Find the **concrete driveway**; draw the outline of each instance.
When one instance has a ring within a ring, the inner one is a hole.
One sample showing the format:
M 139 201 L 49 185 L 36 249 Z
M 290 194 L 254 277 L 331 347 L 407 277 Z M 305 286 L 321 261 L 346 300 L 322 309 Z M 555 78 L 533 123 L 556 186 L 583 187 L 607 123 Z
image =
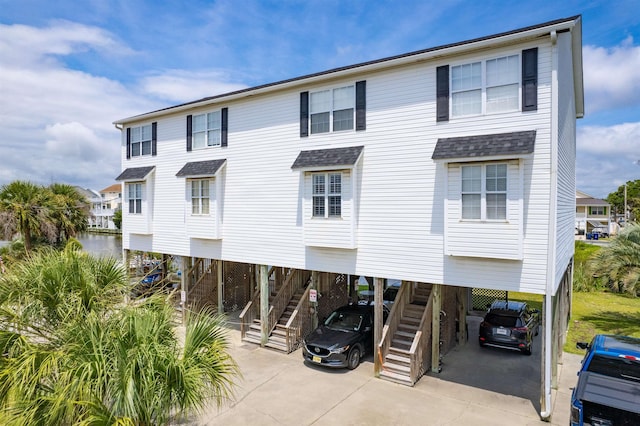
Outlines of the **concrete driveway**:
M 468 317 L 470 342 L 451 351 L 444 357 L 442 373 L 424 375 L 413 388 L 378 379 L 373 376 L 373 357 L 369 355 L 356 370 L 330 370 L 303 363 L 300 349 L 288 355 L 241 342 L 238 327 L 230 318 L 231 353 L 242 371 L 243 378 L 238 381 L 235 397 L 218 408 L 211 407 L 187 424 L 194 425 L 338 425 L 544 425 L 538 415 L 540 404 L 540 348 L 538 336 L 533 355 L 525 356 L 517 352 L 490 348 L 480 348 L 477 342 L 477 327 L 480 317 Z M 571 388 L 575 383 L 581 357 L 564 353 L 558 388 L 554 393 L 554 408 L 551 425 L 568 425 Z

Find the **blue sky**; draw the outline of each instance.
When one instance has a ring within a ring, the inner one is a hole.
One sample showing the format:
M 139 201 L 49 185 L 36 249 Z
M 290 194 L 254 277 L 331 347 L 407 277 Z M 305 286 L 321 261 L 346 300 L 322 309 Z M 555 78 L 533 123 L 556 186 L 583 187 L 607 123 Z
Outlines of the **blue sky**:
M 586 117 L 578 121 L 577 160 L 577 188 L 597 197 L 604 197 L 626 181 L 640 178 L 640 0 L 592 1 L 446 1 L 305 0 L 260 1 L 230 0 L 217 1 L 107 0 L 0 0 L 0 165 L 0 185 L 19 179 L 43 184 L 62 182 L 99 190 L 111 185 L 120 171 L 120 135 L 111 123 L 118 119 L 225 92 L 407 52 L 480 37 L 581 14 L 583 18 L 583 46 Z

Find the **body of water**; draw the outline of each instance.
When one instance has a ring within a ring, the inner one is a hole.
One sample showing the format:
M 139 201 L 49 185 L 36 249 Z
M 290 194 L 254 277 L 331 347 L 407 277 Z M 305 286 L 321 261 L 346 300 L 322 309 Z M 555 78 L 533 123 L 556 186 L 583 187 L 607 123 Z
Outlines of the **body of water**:
M 118 259 L 122 259 L 122 240 L 120 235 L 84 233 L 77 238 L 82 245 L 84 250 L 96 256 L 110 256 Z M 10 242 L 4 241 L 0 241 L 0 247 L 7 245 Z

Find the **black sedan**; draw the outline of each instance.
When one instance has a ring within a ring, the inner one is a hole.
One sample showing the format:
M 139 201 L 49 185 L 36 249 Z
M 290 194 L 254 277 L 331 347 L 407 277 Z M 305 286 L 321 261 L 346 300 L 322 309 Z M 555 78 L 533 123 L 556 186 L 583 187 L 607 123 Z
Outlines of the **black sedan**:
M 481 347 L 489 346 L 519 350 L 526 355 L 531 355 L 534 335 L 538 334 L 540 321 L 538 310 L 530 310 L 525 302 L 507 301 L 494 301 L 490 306 L 479 328 L 479 343 Z
M 363 355 L 373 352 L 374 345 L 373 338 L 373 328 L 374 306 L 353 304 L 341 307 L 336 310 L 316 329 L 304 339 L 302 352 L 304 360 L 314 364 L 329 367 L 354 369 L 358 366 Z M 389 310 L 383 306 L 384 317 L 382 321 L 385 321 Z

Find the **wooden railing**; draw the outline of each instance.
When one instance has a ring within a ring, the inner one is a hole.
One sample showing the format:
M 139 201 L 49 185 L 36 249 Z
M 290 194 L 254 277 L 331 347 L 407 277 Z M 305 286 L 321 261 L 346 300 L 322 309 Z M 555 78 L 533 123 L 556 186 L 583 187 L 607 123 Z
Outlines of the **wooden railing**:
M 276 326 L 278 321 L 286 309 L 294 294 L 306 284 L 309 279 L 310 272 L 296 269 L 288 274 L 284 283 L 270 303 L 268 322 L 268 330 L 270 334 Z
M 397 330 L 406 305 L 410 303 L 413 283 L 403 282 L 397 294 L 386 324 L 384 324 L 381 339 L 378 345 L 378 354 L 380 365 L 388 354 L 391 343 L 391 339 Z M 381 364 L 375 374 L 379 373 L 379 369 L 383 367 Z
M 430 354 L 431 340 L 431 336 L 433 301 L 433 293 L 431 291 L 426 308 L 423 313 L 419 327 L 410 349 L 410 380 L 414 384 L 430 366 L 431 356 L 425 357 L 425 354 Z
M 311 288 L 311 283 L 309 283 L 305 291 L 288 321 L 286 325 L 286 338 L 287 352 L 289 353 L 296 350 L 303 337 L 310 333 L 312 328 L 312 316 L 309 314 L 311 305 L 309 299 L 309 295 Z
M 213 305 L 217 303 L 216 269 L 215 271 L 216 263 L 213 259 L 197 258 L 191 268 L 186 271 L 186 277 L 188 289 L 186 297 L 187 304 L 191 306 L 200 306 L 208 304 Z
M 247 331 L 254 320 L 260 318 L 260 289 L 258 285 L 253 294 L 251 299 L 247 304 L 239 316 L 241 332 L 241 338 L 244 338 Z M 290 278 L 292 274 L 292 270 L 279 267 L 272 266 L 267 273 L 269 289 L 270 294 L 275 289 L 285 287 L 283 286 L 279 286 L 279 282 L 284 280 Z M 274 309 L 270 306 L 270 312 Z

